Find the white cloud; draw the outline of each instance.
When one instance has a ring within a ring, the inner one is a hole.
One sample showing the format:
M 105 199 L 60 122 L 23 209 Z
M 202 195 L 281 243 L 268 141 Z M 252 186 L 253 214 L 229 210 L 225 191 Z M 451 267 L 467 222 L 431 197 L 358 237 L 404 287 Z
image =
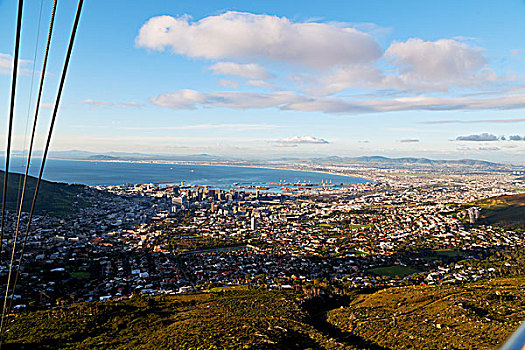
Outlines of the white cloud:
M 498 147 L 477 147 L 476 150 L 483 151 L 497 151 L 501 149 Z
M 315 96 L 326 96 L 350 89 L 361 89 L 365 91 L 394 91 L 398 93 L 408 93 L 449 92 L 451 88 L 476 88 L 492 86 L 496 83 L 511 84 L 519 79 L 515 76 L 498 76 L 488 65 L 483 49 L 475 46 L 475 38 L 460 37 L 427 41 L 417 38 L 411 38 L 403 42 L 395 41 L 384 51 L 368 32 L 357 29 L 355 24 L 328 22 L 294 22 L 284 17 L 230 11 L 222 14 L 194 20 L 187 16 L 159 16 L 150 18 L 140 29 L 135 41 L 137 46 L 160 51 L 169 50 L 177 54 L 193 58 L 202 58 L 210 60 L 227 60 L 210 65 L 209 70 L 215 75 L 236 76 L 251 80 L 245 85 L 277 90 L 277 87 L 264 81 L 275 76 L 263 66 L 269 62 L 287 63 L 288 65 L 272 65 L 272 73 L 289 76 L 293 84 L 290 88 Z M 239 88 L 228 82 L 228 87 Z M 375 25 L 366 23 L 364 28 Z
M 525 117 L 515 117 L 517 118 L 501 119 L 492 119 L 470 120 L 441 120 L 422 122 L 420 123 L 427 124 L 461 124 L 484 123 L 510 123 L 525 122 Z
M 362 64 L 342 65 L 333 68 L 325 74 L 320 75 L 304 73 L 295 75 L 294 79 L 306 86 L 305 90 L 309 93 L 317 95 L 330 95 L 351 88 L 358 88 L 370 91 L 379 90 L 434 92 L 446 92 L 452 87 L 460 87 L 467 88 L 487 86 L 491 82 L 506 79 L 497 76 L 489 67 L 481 49 L 466 44 L 455 40 L 443 39 L 432 42 L 428 42 L 415 38 L 402 42 L 393 42 L 382 57 L 392 66 L 379 68 L 375 62 L 366 62 Z
M 217 107 L 239 109 L 252 109 L 275 108 L 286 110 L 348 114 L 416 110 L 438 111 L 449 110 L 500 110 L 521 109 L 525 108 L 525 94 L 519 94 L 507 96 L 487 98 L 461 97 L 427 97 L 423 95 L 418 96 L 380 99 L 359 99 L 332 97 L 314 97 L 299 95 L 291 91 L 284 91 L 265 93 L 234 91 L 222 91 L 206 93 L 188 89 L 170 93 L 162 94 L 150 100 L 156 105 L 176 109 L 188 109 Z
M 5 54 L 0 53 L 0 73 L 4 74 L 8 74 L 11 71 L 13 63 L 13 59 L 11 55 Z
M 233 129 L 237 131 L 260 130 L 266 130 L 273 129 L 278 127 L 277 125 L 267 124 L 196 124 L 194 125 L 168 126 L 156 127 L 124 127 L 121 129 L 130 130 L 189 130 L 217 129 Z
M 470 147 L 462 146 L 455 149 L 458 151 L 464 152 L 467 151 L 481 152 L 492 151 L 498 151 L 502 149 L 499 147 L 480 146 L 476 147 Z
M 285 105 L 299 98 L 292 92 L 278 92 L 266 94 L 262 93 L 243 92 L 231 91 L 223 91 L 207 93 L 186 89 L 173 93 L 162 94 L 150 100 L 154 103 L 159 106 L 175 109 L 194 109 L 199 106 L 206 107 L 219 107 L 239 109 L 256 109 L 280 107 Z
M 380 87 L 383 85 L 384 76 L 380 69 L 371 65 L 356 65 L 352 66 L 345 66 L 337 68 L 329 73 L 318 78 L 311 76 L 300 76 L 295 78 L 305 81 L 306 77 L 306 83 L 310 85 L 307 91 L 316 95 L 330 95 L 347 89 L 353 87 L 372 88 L 372 89 Z
M 341 65 L 363 64 L 373 62 L 381 56 L 381 49 L 373 37 L 355 29 L 334 24 L 306 22 L 295 23 L 284 17 L 229 11 L 220 15 L 207 17 L 197 21 L 191 21 L 188 16 L 177 17 L 165 16 L 153 17 L 142 26 L 136 39 L 137 46 L 161 51 L 169 47 L 176 54 L 209 59 L 234 59 L 247 60 L 260 59 L 291 63 L 322 70 Z
M 9 54 L 0 53 L 0 74 L 12 74 L 13 64 L 13 60 L 14 62 L 13 56 Z M 27 70 L 21 67 L 23 67 L 29 65 L 32 61 L 29 60 L 19 59 L 19 71 L 27 73 Z
M 120 108 L 135 107 L 137 108 L 142 106 L 138 103 L 134 102 L 129 102 L 107 101 L 95 101 L 92 99 L 86 99 L 79 102 L 79 103 L 88 105 L 93 108 L 109 108 L 107 109 Z
M 421 141 L 418 139 L 402 139 L 398 142 L 405 143 L 416 143 Z
M 499 139 L 498 137 L 492 134 L 487 133 L 483 133 L 481 134 L 477 134 L 465 136 L 459 136 L 455 139 L 458 141 L 498 141 Z
M 268 83 L 264 81 L 260 80 L 248 80 L 245 85 L 251 86 L 264 88 L 272 90 L 279 90 L 279 89 L 276 85 Z
M 220 80 L 219 83 L 221 86 L 230 88 L 237 89 L 239 85 L 240 84 L 234 81 L 226 80 Z
M 283 143 L 285 144 L 281 143 L 280 143 L 273 145 L 273 147 L 286 148 L 295 148 L 299 146 L 297 144 L 293 144 L 287 143 L 289 144 Z
M 410 89 L 446 91 L 451 86 L 479 86 L 498 77 L 488 68 L 486 60 L 480 48 L 472 47 L 459 41 L 448 39 L 442 39 L 435 41 L 424 41 L 418 38 L 411 38 L 404 42 L 393 42 L 386 51 L 384 56 L 398 69 L 397 77 L 400 85 Z
M 525 140 L 525 137 L 518 135 L 511 135 L 510 137 L 509 135 L 509 140 L 512 141 L 520 141 Z
M 219 62 L 209 67 L 209 68 L 213 73 L 215 75 L 233 75 L 238 76 L 249 79 L 260 79 L 262 80 L 270 78 L 272 75 L 267 72 L 264 67 L 257 64 L 252 63 L 248 64 L 240 64 L 233 62 Z
M 230 11 L 222 14 L 194 20 L 187 16 L 160 16 L 151 18 L 142 26 L 136 39 L 136 46 L 160 51 L 167 50 L 187 57 L 221 61 L 207 67 L 213 75 L 227 75 L 229 80 L 220 80 L 219 84 L 233 90 L 244 88 L 249 91 L 227 91 L 205 92 L 187 89 L 161 94 L 151 99 L 153 104 L 174 109 L 214 108 L 253 109 L 274 108 L 286 110 L 354 114 L 358 113 L 419 110 L 437 111 L 444 110 L 496 110 L 525 108 L 525 93 L 517 91 L 501 91 L 491 95 L 458 95 L 457 91 L 447 95 L 427 94 L 449 92 L 451 88 L 472 89 L 483 87 L 497 87 L 496 83 L 513 84 L 510 78 L 497 76 L 490 68 L 481 48 L 473 46 L 473 39 L 461 37 L 431 41 L 414 38 L 401 42 L 394 41 L 384 52 L 371 35 L 344 23 L 293 22 L 284 17 Z M 284 91 L 265 80 L 275 77 L 264 67 L 271 61 L 291 64 L 280 65 L 272 64 L 272 72 L 292 79 L 279 79 L 279 85 L 286 86 L 289 91 Z M 360 89 L 361 96 L 343 97 L 334 94 L 351 89 Z M 248 87 L 276 90 L 268 92 L 253 92 Z
M 173 93 L 162 94 L 156 97 L 151 99 L 152 103 L 159 106 L 164 107 L 175 109 L 195 109 L 197 104 L 205 104 L 207 100 L 206 94 L 198 91 L 188 89 L 184 89 L 177 92 Z
M 293 136 L 295 137 L 290 137 L 281 139 L 276 141 L 278 144 L 283 145 L 292 144 L 290 145 L 305 144 L 328 144 L 329 142 L 323 139 L 314 137 L 312 136 Z

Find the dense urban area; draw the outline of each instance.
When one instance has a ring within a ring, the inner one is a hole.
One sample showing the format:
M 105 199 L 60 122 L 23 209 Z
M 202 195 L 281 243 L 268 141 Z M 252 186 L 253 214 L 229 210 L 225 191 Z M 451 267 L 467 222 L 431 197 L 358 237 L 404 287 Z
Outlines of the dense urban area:
M 298 295 L 304 300 L 348 297 L 354 293 L 388 290 L 392 287 L 419 288 L 426 286 L 453 288 L 504 277 L 521 268 L 522 260 L 507 257 L 523 248 L 525 229 L 522 216 L 525 200 L 524 172 L 516 169 L 482 170 L 448 168 L 439 172 L 420 169 L 337 166 L 316 167 L 321 171 L 367 177 L 374 181 L 353 185 L 289 183 L 278 186 L 265 184 L 233 185 L 230 190 L 183 184 L 139 184 L 87 187 L 77 194 L 72 206 L 82 203 L 80 211 L 74 215 L 37 215 L 28 238 L 24 260 L 12 308 L 16 320 L 26 312 L 38 310 L 61 310 L 72 305 L 92 305 L 88 302 L 122 302 L 175 295 L 192 299 L 201 293 L 223 293 L 237 290 Z M 338 314 L 330 311 L 327 320 L 337 325 L 360 317 L 358 311 L 341 310 Z M 7 222 L 15 228 L 15 213 L 11 211 Z M 357 335 L 358 322 L 351 324 L 349 334 Z M 3 261 L 0 272 L 6 277 L 9 266 Z M 373 335 L 358 341 L 365 349 Z M 4 242 L 4 255 L 11 242 L 8 235 Z M 506 329 L 502 336 L 506 336 L 512 330 Z M 436 321 L 433 329 L 442 325 Z

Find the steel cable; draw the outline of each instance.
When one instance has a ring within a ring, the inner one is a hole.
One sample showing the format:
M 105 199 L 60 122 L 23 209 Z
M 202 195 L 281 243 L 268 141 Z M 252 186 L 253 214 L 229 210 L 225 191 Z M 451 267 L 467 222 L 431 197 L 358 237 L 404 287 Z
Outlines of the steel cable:
M 43 62 L 38 93 L 33 122 L 32 130 L 28 152 L 21 196 L 21 201 L 19 205 L 14 237 L 13 247 L 8 275 L 6 294 L 4 302 L 4 309 L 5 307 L 5 300 L 7 300 L 8 292 L 10 286 L 12 269 L 16 248 L 16 244 L 18 236 L 23 205 L 28 175 L 32 154 L 40 106 L 41 99 L 47 66 L 48 59 L 56 11 L 57 4 L 57 0 L 54 0 L 49 27 L 45 52 Z M 7 310 L 11 310 L 15 290 L 19 275 L 21 258 L 18 264 L 13 282 L 13 289 L 11 294 L 9 306 Z M 21 254 L 22 256 L 25 245 L 25 241 L 24 239 Z
M 71 34 L 60 81 L 59 84 L 57 94 L 49 128 L 45 147 L 41 163 L 39 174 L 36 185 L 25 234 L 20 259 L 23 258 L 24 249 L 29 232 L 40 185 L 51 140 L 55 122 L 59 107 L 60 101 L 71 56 L 79 21 L 83 3 L 83 0 L 79 0 L 74 22 Z M 3 327 L 6 309 L 5 304 L 7 297 L 4 301 L 4 306 L 2 310 L 2 317 L 0 323 L 0 337 L 3 336 Z
M 5 224 L 5 218 L 7 194 L 7 188 L 10 157 L 11 149 L 12 129 L 14 116 L 15 100 L 18 69 L 19 54 L 21 30 L 23 9 L 23 0 L 19 0 L 18 4 L 17 19 L 17 24 L 15 42 L 15 50 L 13 60 L 13 71 L 11 89 L 11 94 L 9 118 L 7 142 L 4 176 L 2 203 L 2 209 L 0 223 L 0 257 L 2 252 Z

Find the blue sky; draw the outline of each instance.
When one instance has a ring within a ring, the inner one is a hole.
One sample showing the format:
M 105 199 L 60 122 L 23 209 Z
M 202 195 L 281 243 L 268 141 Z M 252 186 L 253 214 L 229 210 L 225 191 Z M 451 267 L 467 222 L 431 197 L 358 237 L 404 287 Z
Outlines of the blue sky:
M 522 0 L 483 1 L 307 1 L 298 6 L 296 1 L 202 1 L 193 3 L 169 1 L 104 1 L 88 0 L 85 4 L 53 141 L 54 150 L 78 149 L 99 152 L 119 151 L 184 154 L 206 153 L 242 157 L 319 156 L 326 155 L 354 156 L 361 155 L 418 156 L 433 158 L 470 158 L 523 162 L 525 158 L 525 80 L 525 6 Z M 40 3 L 27 1 L 24 9 L 21 66 L 16 114 L 15 149 L 24 149 L 27 114 L 33 107 L 35 96 L 30 99 L 33 62 L 36 66 L 35 86 L 38 80 L 52 2 L 44 0 L 41 24 L 38 28 Z M 53 44 L 37 148 L 42 146 L 76 4 L 72 1 L 60 1 Z M 13 53 L 16 1 L 0 0 L 0 96 L 0 125 L 6 125 L 9 99 L 10 61 Z M 39 50 L 35 61 L 34 50 L 38 42 Z M 5 128 L 0 133 L 5 140 Z

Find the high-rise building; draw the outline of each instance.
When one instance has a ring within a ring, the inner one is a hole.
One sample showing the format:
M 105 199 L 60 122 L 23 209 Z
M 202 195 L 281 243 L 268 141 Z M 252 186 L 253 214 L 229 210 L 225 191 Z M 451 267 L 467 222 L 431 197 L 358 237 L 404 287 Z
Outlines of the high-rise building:
M 471 207 L 467 210 L 469 217 L 470 224 L 471 223 L 475 223 L 479 218 L 480 212 L 480 208 L 478 207 Z

